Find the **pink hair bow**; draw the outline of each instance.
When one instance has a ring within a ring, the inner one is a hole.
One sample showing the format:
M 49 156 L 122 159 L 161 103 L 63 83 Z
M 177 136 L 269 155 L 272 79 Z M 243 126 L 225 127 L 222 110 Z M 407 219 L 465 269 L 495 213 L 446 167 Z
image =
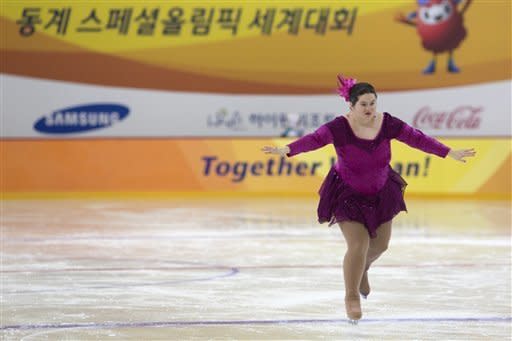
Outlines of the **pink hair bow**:
M 356 84 L 357 80 L 353 78 L 347 77 L 349 78 L 345 78 L 340 74 L 337 76 L 338 80 L 338 86 L 337 90 L 338 94 L 342 97 L 348 102 L 350 101 L 350 89 Z

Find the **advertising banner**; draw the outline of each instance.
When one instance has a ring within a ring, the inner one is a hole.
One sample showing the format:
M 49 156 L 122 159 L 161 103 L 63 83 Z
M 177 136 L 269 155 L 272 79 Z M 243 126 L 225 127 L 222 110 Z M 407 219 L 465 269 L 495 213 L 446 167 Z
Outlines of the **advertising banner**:
M 55 138 L 146 137 L 170 138 L 191 137 L 276 137 L 297 136 L 312 131 L 332 119 L 349 111 L 348 105 L 336 95 L 247 95 L 158 92 L 136 89 L 105 89 L 101 87 L 4 75 L 3 79 L 5 100 L 3 119 L 6 129 L 1 130 L 2 138 Z M 511 81 L 502 81 L 464 87 L 403 92 L 379 93 L 378 109 L 388 112 L 430 135 L 440 137 L 510 137 L 511 125 L 510 107 L 504 106 L 502 101 L 488 100 L 495 97 L 505 99 L 510 96 Z
M 11 140 L 0 142 L 2 153 L 2 191 L 10 193 L 35 192 L 147 192 L 161 193 L 182 192 L 232 194 L 266 194 L 271 193 L 315 195 L 335 159 L 334 147 L 330 146 L 311 152 L 288 158 L 264 154 L 260 149 L 265 145 L 285 145 L 293 139 L 245 139 L 241 140 L 203 139 L 170 140 L 166 139 L 113 140 Z M 408 181 L 407 194 L 413 194 L 446 196 L 451 195 L 468 195 L 476 197 L 506 197 L 510 194 L 512 150 L 510 139 L 441 139 L 442 142 L 455 149 L 472 147 L 477 150 L 477 156 L 465 164 L 448 158 L 444 159 L 418 151 L 398 141 L 393 141 L 391 166 Z
M 510 195 L 511 112 L 511 2 L 507 0 L 481 1 L 464 0 L 336 1 L 122 1 L 4 0 L 0 9 L 1 44 L 0 49 L 1 112 L 0 143 L 1 192 L 91 192 L 114 191 L 157 192 L 310 193 L 316 191 L 334 156 L 331 147 L 290 159 L 270 158 L 258 150 L 265 144 L 281 144 L 308 133 L 337 116 L 346 114 L 350 107 L 336 93 L 336 76 L 340 74 L 373 84 L 378 92 L 378 111 L 386 111 L 454 148 L 476 148 L 477 156 L 464 164 L 429 156 L 394 142 L 392 167 L 401 172 L 409 183 L 408 194 Z

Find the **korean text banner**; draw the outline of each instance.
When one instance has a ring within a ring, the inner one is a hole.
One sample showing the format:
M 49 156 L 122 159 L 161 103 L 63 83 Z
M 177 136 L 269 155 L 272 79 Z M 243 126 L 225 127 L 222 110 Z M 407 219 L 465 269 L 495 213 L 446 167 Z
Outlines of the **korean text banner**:
M 261 94 L 332 94 L 336 75 L 341 72 L 373 83 L 381 91 L 442 88 L 464 85 L 487 83 L 510 79 L 510 1 L 445 0 L 435 4 L 411 0 L 387 1 L 134 1 L 25 1 L 3 0 L 1 19 L 4 42 L 2 51 L 5 62 L 2 66 L 2 72 L 33 77 L 112 86 L 195 92 Z M 440 18 L 431 22 L 427 18 L 435 14 Z
M 331 157 L 322 157 L 314 175 L 284 177 L 250 176 L 252 167 L 259 173 L 259 148 L 266 143 L 284 143 L 279 137 L 301 136 L 350 109 L 336 93 L 336 75 L 340 73 L 374 84 L 378 93 L 378 111 L 386 111 L 451 146 L 479 148 L 476 160 L 464 165 L 464 178 L 454 184 L 445 180 L 462 170 L 454 165 L 444 166 L 424 155 L 412 158 L 409 150 L 398 148 L 392 164 L 424 177 L 412 178 L 409 193 L 510 193 L 506 174 L 510 175 L 511 99 L 511 2 L 507 0 L 479 1 L 468 0 L 330 1 L 35 1 L 4 0 L 0 8 L 2 104 L 0 138 L 2 158 L 2 191 L 216 191 L 222 189 L 248 193 L 274 189 L 292 192 L 311 192 Z M 243 180 L 228 179 L 236 164 L 237 172 L 248 166 Z M 139 175 L 161 180 L 133 181 Z M 277 179 L 284 180 L 284 185 L 276 185 Z

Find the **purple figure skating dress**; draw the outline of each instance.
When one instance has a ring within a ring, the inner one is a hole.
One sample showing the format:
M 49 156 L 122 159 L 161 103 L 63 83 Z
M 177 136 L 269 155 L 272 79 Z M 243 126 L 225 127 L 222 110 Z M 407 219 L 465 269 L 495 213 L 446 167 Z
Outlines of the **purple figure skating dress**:
M 392 219 L 401 211 L 406 211 L 406 206 L 404 200 L 404 191 L 407 184 L 403 178 L 390 167 L 391 154 L 390 143 L 391 139 L 396 139 L 405 143 L 410 146 L 444 158 L 449 153 L 449 148 L 433 138 L 428 136 L 388 113 L 384 113 L 381 127 L 379 132 L 373 140 L 363 139 L 356 136 L 352 130 L 347 119 L 343 116 L 338 117 L 320 127 L 314 132 L 303 137 L 289 144 L 290 152 L 286 155 L 291 156 L 304 152 L 311 151 L 332 143 L 335 148 L 338 159 L 324 180 L 319 191 L 320 199 L 318 207 L 318 219 L 320 223 L 329 222 L 329 226 L 336 223 L 349 220 L 364 224 L 371 238 L 376 237 L 378 226 Z

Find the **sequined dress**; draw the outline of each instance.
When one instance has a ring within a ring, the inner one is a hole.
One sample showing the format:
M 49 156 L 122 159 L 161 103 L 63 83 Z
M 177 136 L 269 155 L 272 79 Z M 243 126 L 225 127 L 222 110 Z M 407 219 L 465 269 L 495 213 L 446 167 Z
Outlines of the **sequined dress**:
M 328 222 L 329 226 L 336 223 L 349 220 L 364 224 L 371 238 L 376 237 L 378 228 L 381 224 L 390 220 L 400 212 L 407 210 L 404 199 L 404 191 L 407 184 L 403 178 L 390 167 L 391 154 L 390 141 L 396 139 L 422 151 L 445 158 L 450 149 L 435 139 L 428 136 L 399 119 L 385 112 L 382 121 L 380 130 L 373 140 L 358 138 L 352 130 L 346 117 L 340 116 L 320 127 L 312 133 L 304 136 L 288 145 L 290 151 L 287 156 L 292 156 L 317 149 L 329 144 L 333 144 L 337 155 L 337 161 L 324 180 L 319 190 L 318 219 L 320 223 Z

